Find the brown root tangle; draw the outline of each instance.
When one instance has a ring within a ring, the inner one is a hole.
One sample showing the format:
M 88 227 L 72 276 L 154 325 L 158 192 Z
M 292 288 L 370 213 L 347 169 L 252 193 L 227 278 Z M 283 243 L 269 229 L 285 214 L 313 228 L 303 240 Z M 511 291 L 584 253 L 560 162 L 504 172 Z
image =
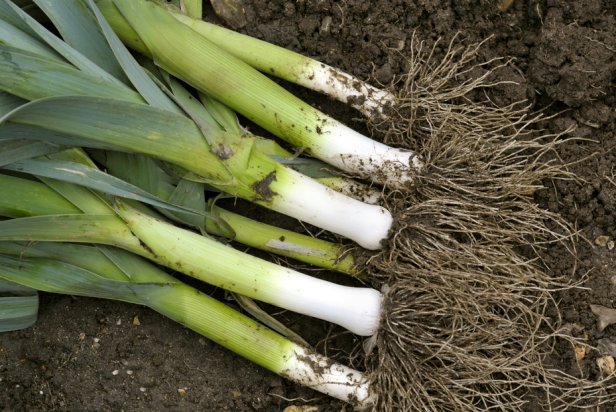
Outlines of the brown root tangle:
M 366 367 L 371 374 L 376 400 L 374 411 L 428 411 L 525 410 L 531 404 L 546 410 L 564 410 L 570 407 L 588 407 L 615 400 L 607 389 L 614 386 L 613 377 L 597 380 L 573 376 L 548 366 L 546 361 L 556 339 L 576 340 L 562 331 L 555 292 L 579 286 L 564 278 L 552 278 L 541 260 L 541 250 L 557 242 L 575 253 L 575 232 L 561 217 L 538 206 L 532 196 L 551 180 L 573 178 L 552 150 L 566 137 L 544 134 L 538 127 L 542 116 L 530 114 L 523 104 L 497 108 L 487 99 L 478 103 L 467 96 L 492 87 L 491 74 L 504 62 L 497 60 L 482 64 L 474 63 L 479 45 L 463 49 L 450 44 L 443 58 L 435 63 L 434 50 L 424 51 L 422 44 L 416 42 L 408 76 L 403 79 L 398 108 L 390 108 L 391 118 L 374 121 L 372 127 L 385 133 L 385 142 L 415 151 L 425 163 L 412 186 L 404 190 L 385 190 L 385 204 L 394 214 L 397 222 L 387 249 L 368 260 L 367 271 L 375 286 L 385 288 L 386 303 L 375 350 L 366 357 Z M 484 73 L 474 79 L 468 76 L 477 71 Z

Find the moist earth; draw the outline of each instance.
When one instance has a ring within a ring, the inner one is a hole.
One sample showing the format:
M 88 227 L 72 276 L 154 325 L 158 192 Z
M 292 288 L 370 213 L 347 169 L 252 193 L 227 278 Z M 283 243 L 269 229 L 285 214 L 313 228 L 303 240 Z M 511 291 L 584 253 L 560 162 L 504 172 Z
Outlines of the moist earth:
M 347 0 L 343 1 L 313 0 L 280 1 L 244 0 L 244 14 L 228 22 L 241 27 L 241 31 L 316 58 L 376 84 L 386 84 L 403 74 L 412 36 L 431 45 L 440 38 L 439 54 L 454 36 L 461 45 L 484 41 L 480 58 L 486 60 L 501 56 L 512 58 L 511 64 L 497 73 L 499 80 L 511 80 L 491 91 L 490 97 L 500 105 L 527 99 L 533 110 L 541 110 L 549 117 L 540 125 L 552 134 L 571 129 L 574 138 L 558 146 L 558 153 L 576 179 L 544 182 L 545 189 L 537 192 L 537 202 L 562 215 L 579 230 L 576 258 L 562 248 L 546 246 L 542 256 L 551 274 L 585 281 L 584 288 L 557 295 L 563 321 L 592 346 L 610 347 L 609 343 L 616 342 L 616 325 L 600 330 L 590 305 L 616 307 L 616 271 L 614 263 L 616 176 L 614 171 L 616 134 L 616 3 L 610 0 L 526 1 Z M 122 303 L 76 297 L 41 294 L 40 320 L 30 329 L 0 335 L 0 408 L 5 411 L 34 410 L 132 411 L 147 410 L 271 411 L 351 411 L 344 404 L 288 382 L 260 368 L 146 308 Z M 274 313 L 322 352 L 347 361 L 357 343 L 354 337 L 331 325 L 282 312 Z M 567 372 L 597 378 L 597 350 L 578 358 L 570 344 L 555 347 L 552 361 Z M 356 112 L 317 94 L 293 88 L 304 99 L 357 129 L 366 131 Z M 283 226 L 303 230 L 297 223 L 279 217 Z M 212 9 L 206 6 L 207 19 L 222 24 Z M 218 298 L 226 298 L 220 291 L 204 289 Z

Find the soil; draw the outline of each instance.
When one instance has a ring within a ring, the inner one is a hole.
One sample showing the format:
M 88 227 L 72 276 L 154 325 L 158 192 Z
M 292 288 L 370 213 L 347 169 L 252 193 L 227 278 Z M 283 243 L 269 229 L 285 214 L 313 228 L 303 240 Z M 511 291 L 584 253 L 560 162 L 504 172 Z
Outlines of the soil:
M 404 73 L 404 57 L 413 34 L 429 44 L 441 37 L 445 45 L 457 34 L 461 45 L 488 39 L 481 51 L 483 60 L 501 56 L 514 58 L 511 65 L 499 72 L 500 78 L 517 82 L 493 90 L 491 97 L 500 105 L 524 99 L 550 116 L 542 125 L 553 134 L 574 127 L 573 135 L 579 138 L 558 147 L 560 158 L 568 163 L 577 180 L 544 182 L 547 189 L 538 193 L 536 201 L 562 215 L 578 228 L 577 259 L 557 247 L 545 250 L 545 260 L 553 274 L 586 279 L 585 288 L 558 296 L 564 323 L 570 323 L 579 335 L 587 338 L 589 344 L 609 352 L 610 342 L 616 343 L 616 324 L 600 330 L 590 304 L 616 308 L 616 270 L 613 264 L 616 254 L 612 241 L 616 236 L 616 177 L 614 170 L 616 138 L 616 3 L 610 0 L 506 0 L 498 1 L 374 0 L 306 0 L 286 1 L 244 0 L 245 16 L 230 22 L 246 22 L 244 32 L 313 57 L 375 83 L 387 83 Z M 312 408 L 290 410 L 336 411 L 349 410 L 344 404 L 289 383 L 143 307 L 92 299 L 41 294 L 40 320 L 30 329 L 0 335 L 0 409 L 7 411 L 32 410 L 134 411 L 153 410 L 277 411 L 294 406 Z M 356 342 L 353 337 L 325 324 L 283 313 L 280 317 L 320 350 L 343 359 Z M 555 347 L 558 364 L 568 372 L 596 376 L 599 351 L 593 350 L 577 362 L 572 346 Z M 316 94 L 293 88 L 302 97 L 355 128 L 364 129 L 357 113 Z M 218 21 L 212 9 L 205 7 L 208 19 Z M 324 336 L 338 336 L 324 343 Z M 223 299 L 220 291 L 208 291 Z M 606 410 L 615 410 L 616 405 L 606 405 Z

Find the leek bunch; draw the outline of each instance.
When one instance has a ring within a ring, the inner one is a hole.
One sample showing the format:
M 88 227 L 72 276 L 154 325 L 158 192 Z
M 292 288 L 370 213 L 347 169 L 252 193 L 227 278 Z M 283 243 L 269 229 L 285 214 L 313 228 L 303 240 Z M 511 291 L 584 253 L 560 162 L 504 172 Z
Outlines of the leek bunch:
M 16 241 L 52 241 L 97 243 L 115 246 L 137 254 L 177 271 L 204 281 L 215 286 L 290 310 L 337 323 L 360 335 L 372 335 L 377 331 L 380 318 L 382 295 L 374 289 L 346 287 L 320 280 L 240 252 L 215 240 L 167 223 L 138 205 L 133 207 L 117 200 L 105 201 L 81 186 L 47 180 L 51 187 L 19 177 L 0 174 L 0 181 L 4 189 L 0 202 L 0 215 L 14 219 L 0 222 L 0 239 Z M 57 169 L 85 174 L 84 168 L 75 167 L 81 163 L 92 168 L 79 152 L 70 151 L 49 155 L 50 161 L 40 160 L 38 165 L 47 170 Z M 46 211 L 46 203 L 36 202 L 27 195 L 18 196 L 20 190 L 44 199 L 54 207 Z M 62 199 L 72 193 L 84 207 L 77 207 Z M 27 169 L 16 165 L 11 169 L 22 171 Z M 30 204 L 36 209 L 30 210 Z
M 162 5 L 155 2 L 143 0 L 104 0 L 97 2 L 103 13 L 123 41 L 134 49 L 150 57 L 165 70 L 201 91 L 211 95 L 247 118 L 284 140 L 296 146 L 307 150 L 309 154 L 343 170 L 373 181 L 397 187 L 408 186 L 422 167 L 422 162 L 414 152 L 391 147 L 362 135 L 300 100 L 247 64 L 225 51 L 178 20 Z M 183 44 L 179 49 L 176 44 Z
M 518 408 L 526 391 L 568 386 L 594 390 L 594 384 L 543 368 L 544 344 L 560 334 L 543 333 L 555 289 L 562 287 L 518 249 L 566 239 L 568 228 L 555 216 L 539 208 L 531 199 L 539 181 L 561 175 L 560 167 L 544 160 L 553 145 L 526 132 L 534 122 L 515 111 L 482 111 L 461 121 L 442 121 L 410 150 L 405 133 L 391 133 L 402 148 L 392 148 L 361 135 L 289 94 L 253 68 L 288 78 L 313 77 L 317 90 L 328 84 L 329 67 L 296 70 L 309 62 L 295 55 L 289 72 L 226 46 L 211 27 L 189 19 L 157 2 L 142 0 L 79 0 L 71 2 L 34 1 L 57 28 L 62 40 L 8 0 L 0 3 L 0 185 L 0 278 L 15 297 L 10 326 L 31 324 L 36 308 L 35 289 L 119 299 L 148 305 L 275 372 L 359 406 L 383 410 L 461 410 Z M 366 339 L 366 374 L 337 365 L 268 330 L 262 338 L 271 351 L 254 343 L 262 326 L 188 288 L 141 258 L 239 294 L 342 325 Z M 246 199 L 356 241 L 369 250 L 387 247 L 360 268 L 344 246 L 284 231 L 226 211 L 205 198 L 204 191 Z M 344 287 L 247 255 L 217 241 L 206 233 L 351 274 L 363 273 L 380 291 L 366 287 Z M 384 200 L 394 213 L 340 193 L 354 191 L 354 183 L 338 178 L 332 167 L 384 186 Z M 330 165 L 324 174 L 323 163 L 301 159 L 272 142 L 246 133 L 228 106 L 294 146 Z M 343 82 L 377 98 L 359 109 L 370 115 L 386 116 L 392 95 L 339 74 Z M 138 63 L 118 38 L 147 57 Z M 341 93 L 339 99 L 359 103 L 361 96 Z M 69 258 L 77 249 L 88 261 Z M 197 308 L 208 313 L 207 319 L 195 313 Z M 245 44 L 245 37 L 229 37 Z M 435 72 L 447 72 L 447 63 Z
M 232 195 L 247 199 L 298 219 L 352 239 L 368 249 L 379 249 L 387 236 L 392 224 L 392 215 L 380 206 L 366 204 L 339 193 L 277 162 L 259 150 L 256 137 L 212 127 L 213 119 L 186 96 L 184 101 L 173 100 L 148 76 L 123 47 L 100 14 L 88 17 L 91 21 L 96 16 L 101 27 L 93 26 L 89 33 L 101 42 L 110 42 L 105 53 L 92 49 L 78 50 L 63 42 L 18 8 L 7 3 L 1 9 L 5 30 L 1 33 L 3 58 L 0 62 L 0 89 L 23 99 L 32 100 L 31 104 L 19 104 L 1 119 L 0 140 L 14 144 L 16 137 L 40 141 L 29 145 L 62 146 L 80 146 L 145 154 L 171 163 L 178 173 L 192 180 L 201 181 Z M 54 7 L 47 11 L 59 16 L 63 7 Z M 86 20 L 69 39 L 79 37 Z M 70 24 L 59 29 L 67 31 Z M 44 9 L 46 2 L 39 2 Z
M 363 335 L 373 334 L 378 327 L 382 295 L 374 289 L 336 286 L 243 254 L 208 237 L 172 225 L 167 218 L 224 235 L 230 230 L 232 236 L 276 250 L 283 249 L 270 243 L 273 234 L 303 248 L 289 248 L 286 254 L 307 256 L 335 266 L 339 261 L 340 249 L 331 244 L 289 232 L 281 232 L 214 207 L 206 208 L 181 199 L 182 189 L 211 187 L 266 204 L 263 195 L 289 172 L 307 182 L 311 180 L 273 161 L 256 147 L 262 145 L 256 137 L 229 134 L 212 112 L 196 102 L 175 82 L 166 76 L 164 85 L 157 84 L 140 68 L 108 29 L 91 1 L 77 3 L 81 8 L 69 10 L 68 6 L 41 1 L 39 5 L 58 26 L 66 44 L 10 2 L 1 3 L 3 52 L 1 89 L 0 165 L 4 170 L 0 175 L 3 190 L 0 199 L 1 278 L 9 282 L 5 289 L 35 297 L 31 289 L 123 300 L 148 305 L 283 376 L 361 406 L 372 402 L 367 380 L 358 372 L 333 363 L 291 342 L 184 285 L 135 255 L 139 255 L 165 266 L 235 292 L 301 312 L 300 306 L 313 299 L 312 315 L 329 317 Z M 82 151 L 64 149 L 71 146 L 86 146 L 100 150 L 106 160 L 137 159 L 147 166 L 139 171 L 154 170 L 176 189 L 159 185 L 155 195 L 99 171 Z M 254 169 L 272 170 L 276 177 L 260 188 L 252 177 L 238 177 L 228 152 L 229 144 L 256 165 Z M 82 42 L 86 23 L 96 30 L 87 33 L 100 48 L 88 48 Z M 36 306 L 30 303 L 28 319 L 20 314 L 11 317 L 22 320 L 21 327 L 31 323 Z M 164 169 L 146 154 L 168 162 Z M 329 189 L 325 189 L 330 200 L 339 196 Z M 324 258 L 321 251 L 329 248 L 329 255 Z M 344 271 L 354 271 L 347 262 Z M 347 300 L 357 291 L 354 302 Z M 38 242 L 32 245 L 17 242 Z

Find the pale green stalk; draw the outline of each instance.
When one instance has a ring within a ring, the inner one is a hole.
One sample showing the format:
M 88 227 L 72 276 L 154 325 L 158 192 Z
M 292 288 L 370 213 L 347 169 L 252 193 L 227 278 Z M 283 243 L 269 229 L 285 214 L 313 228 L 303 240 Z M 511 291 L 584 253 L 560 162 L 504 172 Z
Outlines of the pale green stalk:
M 168 72 L 210 95 L 281 138 L 298 147 L 305 148 L 312 155 L 344 171 L 355 173 L 372 180 L 398 186 L 407 184 L 423 165 L 413 153 L 392 148 L 363 136 L 331 118 L 302 101 L 253 68 L 217 46 L 173 17 L 172 13 L 153 2 L 142 0 L 99 0 L 98 4 L 112 26 L 125 43 L 151 57 Z
M 254 220 L 218 207 L 214 205 L 212 212 L 225 222 L 233 231 L 233 240 L 246 245 L 280 255 L 288 257 L 319 267 L 354 275 L 359 274 L 352 254 L 345 254 L 344 246 L 317 238 L 304 235 L 288 230 L 283 229 Z M 225 230 L 220 228 L 215 219 L 206 219 L 206 230 L 213 235 L 228 236 Z
M 196 19 L 201 19 L 203 15 L 203 0 L 180 0 L 180 9 L 184 9 L 186 15 Z
M 78 67 L 60 60 L 49 61 L 30 50 L 18 50 L 10 46 L 1 46 L 0 71 L 0 88 L 25 99 L 39 99 L 7 113 L 1 120 L 0 139 L 19 137 L 72 146 L 77 145 L 147 154 L 172 163 L 196 174 L 218 189 L 254 202 L 354 240 L 367 249 L 379 249 L 387 235 L 392 222 L 392 216 L 382 207 L 368 205 L 337 193 L 295 171 L 280 164 L 256 149 L 253 137 L 221 132 L 183 116 L 172 102 L 168 102 L 157 88 L 144 92 L 149 78 L 132 79 L 141 68 L 134 65 L 127 72 L 148 103 L 156 102 L 155 107 L 144 105 L 141 96 L 63 43 L 47 34 L 48 40 Z M 65 96 L 66 94 L 82 96 L 51 99 L 40 99 L 46 96 Z M 116 47 L 115 51 L 122 57 L 123 67 L 131 63 Z M 44 34 L 43 30 L 25 16 L 25 21 Z
M 352 254 L 346 253 L 345 246 L 280 228 L 235 213 L 213 205 L 205 219 L 192 216 L 175 216 L 183 223 L 202 229 L 213 235 L 226 237 L 245 245 L 291 258 L 320 267 L 355 275 L 359 273 Z M 182 183 L 170 176 L 149 157 L 111 152 L 97 154 L 97 160 L 104 165 L 108 172 L 149 192 L 165 200 L 174 199 L 174 203 L 181 200 L 176 194 L 182 190 Z M 197 194 L 192 193 L 185 202 L 196 202 L 182 205 L 196 209 L 207 207 L 201 193 Z M 193 182 L 189 190 L 203 192 L 204 188 Z M 199 201 L 192 200 L 198 195 Z
M 375 289 L 346 287 L 317 279 L 243 253 L 211 239 L 161 221 L 117 202 L 113 210 L 98 196 L 82 191 L 80 196 L 71 202 L 100 203 L 94 214 L 75 213 L 74 207 L 68 207 L 64 214 L 35 216 L 8 220 L 0 222 L 0 240 L 27 241 L 49 241 L 98 243 L 116 246 L 140 255 L 165 266 L 218 287 L 287 309 L 337 323 L 360 335 L 372 335 L 379 326 L 382 296 Z M 6 211 L 32 209 L 27 212 L 32 215 L 39 205 L 24 204 L 19 195 L 19 185 L 16 192 L 3 191 L 0 195 L 4 200 Z M 37 191 L 42 194 L 46 189 L 42 183 L 38 183 Z M 7 179 L 0 173 L 0 184 Z M 38 182 L 29 182 L 28 186 L 35 186 Z M 63 189 L 74 185 L 62 184 Z
M 48 292 L 87 296 L 118 300 L 145 305 L 259 365 L 286 378 L 359 406 L 367 406 L 371 401 L 366 378 L 359 372 L 333 362 L 309 349 L 296 344 L 231 308 L 170 276 L 153 265 L 135 256 L 116 249 L 66 244 L 46 244 L 24 245 L 0 241 L 0 278 L 35 289 Z
M 353 107 L 369 118 L 384 115 L 384 108 L 396 104 L 396 96 L 388 91 L 375 87 L 345 72 L 311 58 L 250 36 L 245 35 L 205 21 L 200 18 L 176 12 L 173 16 L 196 32 L 243 61 L 262 72 L 325 94 Z

